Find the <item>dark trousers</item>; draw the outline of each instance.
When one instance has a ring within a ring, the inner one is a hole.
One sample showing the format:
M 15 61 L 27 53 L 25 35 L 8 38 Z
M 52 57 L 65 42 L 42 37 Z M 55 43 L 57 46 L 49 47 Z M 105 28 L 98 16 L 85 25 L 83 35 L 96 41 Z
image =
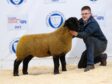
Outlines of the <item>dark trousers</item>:
M 85 39 L 83 39 L 85 43 L 86 47 L 86 49 L 82 54 L 81 58 L 78 64 L 79 69 L 80 68 L 84 68 L 88 65 L 94 64 L 100 62 L 100 58 L 102 55 L 102 54 L 105 50 L 107 46 L 107 42 L 102 41 L 94 37 L 89 37 Z

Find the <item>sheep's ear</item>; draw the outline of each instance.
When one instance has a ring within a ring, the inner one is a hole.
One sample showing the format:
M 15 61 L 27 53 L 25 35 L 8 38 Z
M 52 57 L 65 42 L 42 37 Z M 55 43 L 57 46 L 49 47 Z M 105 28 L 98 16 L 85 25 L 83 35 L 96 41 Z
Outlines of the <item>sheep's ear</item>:
M 67 19 L 64 24 L 64 28 L 66 25 L 67 28 L 74 31 L 78 31 L 79 27 L 79 22 L 77 18 L 75 17 L 71 17 Z

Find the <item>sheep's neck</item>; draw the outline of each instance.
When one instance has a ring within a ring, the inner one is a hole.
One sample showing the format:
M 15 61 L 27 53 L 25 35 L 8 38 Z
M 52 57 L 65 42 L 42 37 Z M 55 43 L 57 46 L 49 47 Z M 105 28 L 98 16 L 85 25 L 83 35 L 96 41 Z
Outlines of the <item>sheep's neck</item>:
M 55 33 L 58 38 L 58 35 L 60 39 L 62 39 L 66 41 L 66 40 L 71 41 L 72 40 L 72 36 L 69 29 L 67 27 L 65 28 L 66 27 L 62 27 L 58 29 L 55 31 Z

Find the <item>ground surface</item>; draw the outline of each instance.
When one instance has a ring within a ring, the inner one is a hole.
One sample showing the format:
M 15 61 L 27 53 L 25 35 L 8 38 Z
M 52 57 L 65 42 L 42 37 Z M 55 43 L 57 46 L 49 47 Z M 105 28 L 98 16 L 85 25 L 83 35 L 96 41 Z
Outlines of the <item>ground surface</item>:
M 77 69 L 77 66 L 75 65 L 68 65 L 67 67 L 68 71 L 66 72 L 61 72 L 61 70 L 59 75 L 54 75 L 53 72 L 53 67 L 42 66 L 40 67 L 35 67 L 29 68 L 29 75 L 22 75 L 21 70 L 20 71 L 20 75 L 21 76 L 17 77 L 12 76 L 12 70 L 0 70 L 0 84 L 112 84 L 112 62 L 110 62 L 109 61 L 108 66 L 104 67 L 103 66 L 95 65 L 95 69 L 88 72 L 84 72 L 84 70 L 82 69 Z

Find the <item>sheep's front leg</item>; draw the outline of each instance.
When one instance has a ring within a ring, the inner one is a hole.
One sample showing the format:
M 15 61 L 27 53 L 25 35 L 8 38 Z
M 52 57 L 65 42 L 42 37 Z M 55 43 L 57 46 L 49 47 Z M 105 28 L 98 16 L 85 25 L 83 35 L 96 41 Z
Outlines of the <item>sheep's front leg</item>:
M 62 71 L 67 71 L 66 67 L 66 63 L 65 54 L 62 54 L 60 57 L 60 59 L 62 67 Z
M 54 66 L 54 74 L 59 74 L 59 57 L 58 56 L 54 56 L 53 58 Z

